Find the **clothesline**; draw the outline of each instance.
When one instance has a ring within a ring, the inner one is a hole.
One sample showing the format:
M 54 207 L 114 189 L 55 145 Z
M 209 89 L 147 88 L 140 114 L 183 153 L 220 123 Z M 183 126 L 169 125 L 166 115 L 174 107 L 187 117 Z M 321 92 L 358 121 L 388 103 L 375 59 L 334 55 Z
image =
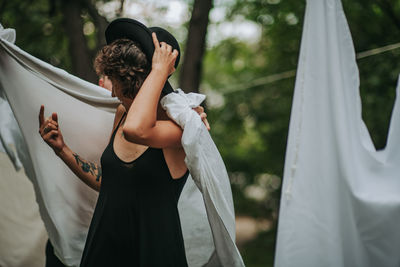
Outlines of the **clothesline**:
M 236 85 L 231 85 L 219 90 L 219 94 L 220 93 L 224 95 L 233 93 L 241 91 L 258 86 L 269 84 L 278 81 L 290 78 L 295 77 L 296 73 L 296 70 L 291 70 L 275 74 L 270 75 L 255 79 L 249 82 L 243 83 Z M 392 44 L 377 48 L 372 49 L 357 53 L 356 55 L 356 59 L 362 59 L 368 57 L 377 55 L 400 48 L 400 42 L 398 43 Z

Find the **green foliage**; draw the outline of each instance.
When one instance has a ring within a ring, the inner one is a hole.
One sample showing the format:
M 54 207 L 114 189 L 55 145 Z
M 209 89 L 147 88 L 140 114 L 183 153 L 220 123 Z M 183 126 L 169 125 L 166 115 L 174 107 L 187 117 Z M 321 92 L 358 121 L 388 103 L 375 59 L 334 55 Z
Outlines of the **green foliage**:
M 12 1 L 7 1 L 3 8 L 0 12 L 1 22 L 5 28 L 9 27 L 15 29 L 17 34 L 16 45 L 20 47 L 24 50 L 38 58 L 67 70 L 71 70 L 71 62 L 68 50 L 68 38 L 63 31 L 61 26 L 63 17 L 60 13 L 55 11 L 50 5 L 50 1 L 46 0 L 28 1 L 21 1 L 16 0 Z
M 299 52 L 304 4 L 297 1 L 283 1 L 277 4 L 269 4 L 275 1 L 237 1 L 230 11 L 227 19 L 233 20 L 237 17 L 244 17 L 259 24 L 262 30 L 260 42 L 254 43 L 245 43 L 235 39 L 227 39 L 216 46 L 207 53 L 204 66 L 204 87 L 220 91 L 224 96 L 225 106 L 209 110 L 209 116 L 212 123 L 212 134 L 231 173 L 235 195 L 235 204 L 238 213 L 270 218 L 277 216 L 277 201 L 279 197 L 279 187 L 269 188 L 265 186 L 259 185 L 266 193 L 264 198 L 252 199 L 246 192 L 246 188 L 253 185 L 257 185 L 258 176 L 266 174 L 282 177 L 287 134 L 294 83 L 294 78 L 281 80 L 277 82 L 254 86 L 247 88 L 246 82 L 250 82 L 258 78 L 286 71 L 295 69 Z M 237 173 L 241 173 L 242 180 L 236 181 Z M 242 84 L 246 88 L 242 90 L 238 84 Z M 230 93 L 232 87 L 239 89 Z
M 36 57 L 44 61 L 68 71 L 74 73 L 72 63 L 70 52 L 70 42 L 71 36 L 66 35 L 64 22 L 67 20 L 63 11 L 63 4 L 69 4 L 67 0 L 14 0 L 12 1 L 5 1 L 0 7 L 0 22 L 6 28 L 13 28 L 17 31 L 16 45 Z M 88 10 L 84 6 L 84 1 L 81 1 L 82 6 L 81 8 L 83 21 L 86 26 L 92 26 L 93 31 L 84 31 L 90 55 L 93 59 L 98 49 L 98 43 L 93 18 L 88 15 Z M 101 2 L 108 2 L 97 0 L 92 3 Z
M 241 251 L 243 257 L 244 263 L 245 261 L 247 267 L 273 267 L 274 253 L 276 234 L 276 230 L 265 232 L 261 232 L 256 239 L 249 242 Z
M 400 71 L 400 67 L 398 63 L 400 59 L 400 50 L 393 50 L 389 52 L 359 60 L 358 63 L 360 74 L 360 89 L 363 108 L 362 115 L 377 149 L 381 149 L 385 147 L 391 114 L 395 97 L 395 90 L 398 76 Z M 348 19 L 355 46 L 357 52 L 359 52 L 399 42 L 400 32 L 400 3 L 396 1 L 373 1 L 371 0 L 357 1 L 343 0 L 344 10 Z

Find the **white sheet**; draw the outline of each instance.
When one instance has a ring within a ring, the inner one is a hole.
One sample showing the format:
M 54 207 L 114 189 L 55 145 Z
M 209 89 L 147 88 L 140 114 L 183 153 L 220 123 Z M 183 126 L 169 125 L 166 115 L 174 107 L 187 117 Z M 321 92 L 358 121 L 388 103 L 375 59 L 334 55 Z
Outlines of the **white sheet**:
M 0 152 L 0 214 L 0 266 L 9 267 L 43 267 L 45 264 L 45 246 L 48 238 L 42 221 L 39 214 L 38 206 L 35 200 L 35 196 L 32 184 L 26 177 L 21 169 L 18 173 L 11 163 L 9 157 L 4 153 Z
M 198 115 L 192 108 L 199 106 L 201 102 L 205 99 L 204 95 L 192 93 L 186 94 L 178 88 L 177 93 L 170 94 L 166 96 L 161 100 L 161 104 L 171 118 L 175 120 L 183 129 L 182 144 L 186 154 L 185 162 L 192 176 L 195 183 L 202 193 L 210 224 L 213 235 L 216 252 L 215 262 L 207 266 L 227 266 L 232 267 L 245 265 L 235 244 L 235 221 L 233 201 L 229 179 L 224 163 L 208 131 Z
M 2 137 L 8 136 L 15 137 L 22 136 L 22 140 L 18 138 L 14 140 L 18 156 L 24 167 L 26 174 L 33 183 L 40 212 L 50 239 L 54 246 L 55 252 L 65 264 L 76 267 L 79 263 L 92 213 L 97 197 L 97 193 L 86 186 L 77 178 L 73 174 L 43 141 L 38 133 L 38 108 L 41 104 L 45 105 L 47 112 L 56 110 L 60 118 L 60 124 L 66 141 L 77 153 L 90 160 L 98 162 L 101 153 L 106 144 L 113 122 L 113 113 L 109 111 L 112 106 L 117 104 L 115 100 L 111 99 L 108 92 L 70 75 L 64 71 L 53 67 L 31 56 L 9 42 L 0 39 L 0 86 L 1 94 L 7 97 L 19 126 L 15 125 L 10 128 L 3 128 L 0 132 Z M 8 120 L 11 115 L 1 113 L 1 121 Z
M 13 113 L 9 111 L 0 113 L 1 121 L 13 121 L 14 114 L 18 124 L 11 127 L 0 124 L 0 138 L 12 137 L 8 143 L 19 147 L 15 156 L 8 150 L 10 158 L 14 158 L 16 166 L 19 159 L 22 163 L 28 176 L 34 185 L 41 215 L 57 256 L 68 266 L 78 266 L 80 261 L 89 224 L 98 194 L 85 185 L 74 175 L 42 140 L 38 132 L 38 114 L 41 103 L 45 105 L 45 113 L 49 116 L 53 111 L 59 114 L 59 125 L 67 144 L 82 157 L 91 161 L 98 162 L 101 154 L 108 142 L 112 127 L 115 108 L 118 102 L 110 97 L 110 93 L 104 89 L 84 81 L 33 57 L 12 44 L 15 39 L 3 39 L 4 36 L 10 37 L 10 31 L 0 28 L 0 95 L 5 100 L 5 96 L 11 106 Z M 189 178 L 182 192 L 178 206 L 180 213 L 187 257 L 189 266 L 243 266 L 241 258 L 234 243 L 234 219 L 231 190 L 225 170 L 223 174 L 223 188 L 208 187 L 207 183 L 201 185 L 202 191 L 207 192 L 204 203 L 201 193 L 191 178 Z M 219 210 L 206 214 L 205 203 L 214 208 L 227 207 L 227 211 Z M 199 186 L 203 176 L 196 175 L 196 180 Z M 219 159 L 217 167 L 223 166 L 223 162 Z M 210 224 L 219 226 L 211 231 Z M 224 197 L 218 196 L 219 190 L 224 193 Z M 215 254 L 214 241 L 218 245 Z M 226 203 L 215 203 L 219 201 L 229 201 Z M 207 139 L 208 144 L 211 140 L 208 134 Z M 218 190 L 215 196 L 213 190 Z M 224 224 L 218 216 L 222 217 Z M 190 151 L 185 151 L 190 155 Z
M 387 267 L 400 266 L 400 233 L 399 229 L 400 215 L 400 109 L 397 99 L 392 116 L 387 147 L 382 151 L 376 151 L 361 116 L 361 104 L 359 92 L 359 77 L 352 40 L 340 0 L 307 0 L 307 6 L 290 125 L 281 202 L 275 263 L 277 267 L 301 267 L 340 266 Z

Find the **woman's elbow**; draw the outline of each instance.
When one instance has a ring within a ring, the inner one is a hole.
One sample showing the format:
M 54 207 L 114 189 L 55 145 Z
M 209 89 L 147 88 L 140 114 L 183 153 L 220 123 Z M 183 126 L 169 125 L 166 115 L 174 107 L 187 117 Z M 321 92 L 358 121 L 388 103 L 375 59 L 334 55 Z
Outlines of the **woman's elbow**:
M 138 125 L 139 126 L 135 126 L 129 125 L 131 126 L 124 126 L 123 129 L 123 134 L 125 139 L 130 142 L 138 143 L 142 143 L 142 142 L 147 140 L 149 137 L 148 131 L 147 131 Z

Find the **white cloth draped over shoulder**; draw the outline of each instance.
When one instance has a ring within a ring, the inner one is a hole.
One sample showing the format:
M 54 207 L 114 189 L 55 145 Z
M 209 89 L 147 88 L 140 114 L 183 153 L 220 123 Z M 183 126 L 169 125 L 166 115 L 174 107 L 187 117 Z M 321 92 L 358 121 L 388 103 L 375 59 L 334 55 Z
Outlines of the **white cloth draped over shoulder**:
M 75 176 L 43 141 L 38 133 L 38 116 L 40 105 L 45 104 L 45 115 L 50 116 L 51 112 L 57 112 L 60 126 L 65 141 L 74 151 L 87 160 L 98 163 L 101 155 L 109 140 L 112 128 L 115 109 L 119 102 L 111 97 L 107 90 L 77 78 L 34 57 L 23 51 L 13 44 L 15 37 L 14 30 L 0 28 L 0 139 L 3 147 L 16 167 L 23 166 L 27 175 L 34 186 L 41 216 L 56 254 L 65 265 L 78 267 L 92 215 L 97 198 L 97 193 L 85 185 Z M 188 168 L 192 173 L 193 179 L 189 178 L 182 192 L 178 206 L 180 213 L 187 257 L 189 266 L 244 266 L 235 244 L 235 225 L 231 189 L 224 165 L 217 150 L 208 133 L 193 135 L 188 133 L 199 130 L 197 123 L 201 121 L 198 115 L 188 120 L 191 116 L 189 111 L 183 126 Z M 191 146 L 198 141 L 204 146 Z M 178 96 L 182 94 L 172 94 Z
M 170 94 L 164 97 L 161 101 L 162 106 L 166 109 L 168 115 L 180 125 L 183 130 L 182 141 L 182 145 L 186 153 L 185 162 L 195 183 L 202 193 L 210 224 L 213 235 L 216 252 L 216 256 L 215 263 L 211 266 L 244 266 L 241 256 L 235 244 L 235 220 L 233 202 L 229 178 L 223 161 L 208 131 L 198 115 L 192 108 L 199 106 L 206 96 L 192 93 L 186 94 L 178 88 L 177 93 Z
M 308 0 L 307 4 L 290 125 L 279 219 L 275 266 L 280 267 L 358 266 L 369 267 L 387 267 L 400 266 L 400 228 L 400 102 L 396 99 L 392 115 L 387 145 L 384 150 L 376 151 L 367 129 L 362 119 L 359 89 L 359 76 L 352 39 L 340 0 Z

